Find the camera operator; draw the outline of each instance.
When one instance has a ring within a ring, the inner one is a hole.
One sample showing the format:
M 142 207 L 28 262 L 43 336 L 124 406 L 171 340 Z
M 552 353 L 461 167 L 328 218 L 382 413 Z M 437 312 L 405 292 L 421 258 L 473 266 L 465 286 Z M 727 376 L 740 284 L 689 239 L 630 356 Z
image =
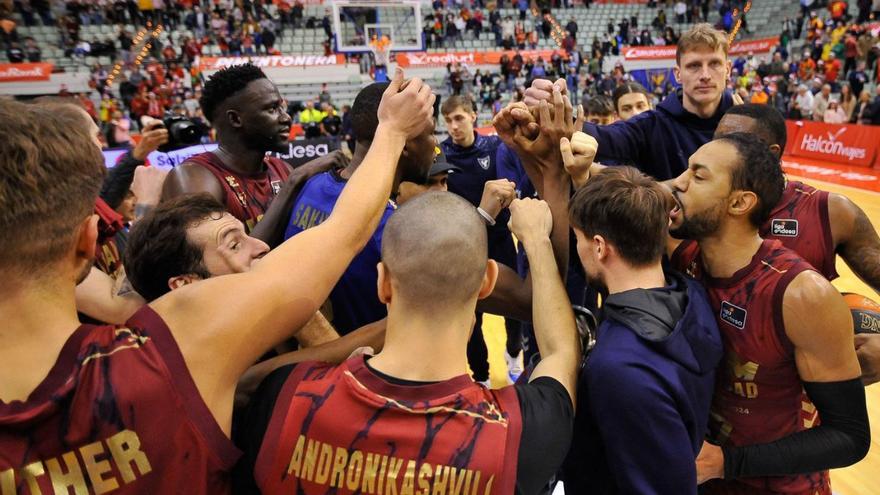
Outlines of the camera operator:
M 169 139 L 168 131 L 161 120 L 145 116 L 142 123 L 143 127 L 140 140 L 135 147 L 123 155 L 114 167 L 110 169 L 101 187 L 100 196 L 111 208 L 116 209 L 122 202 L 131 188 L 137 167 L 144 164 L 147 156 L 167 143 Z M 143 209 L 152 207 L 156 204 L 137 204 L 137 217 L 144 213 Z

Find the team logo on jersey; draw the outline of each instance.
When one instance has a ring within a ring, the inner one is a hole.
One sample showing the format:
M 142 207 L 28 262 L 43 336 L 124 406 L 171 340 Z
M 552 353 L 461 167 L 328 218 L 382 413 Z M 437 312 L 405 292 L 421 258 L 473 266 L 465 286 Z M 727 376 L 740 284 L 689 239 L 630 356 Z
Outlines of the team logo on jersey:
M 276 180 L 270 182 L 271 187 L 274 195 L 278 195 L 281 189 L 281 184 L 282 184 L 280 180 Z
M 489 156 L 485 156 L 477 159 L 478 164 L 485 170 L 488 170 L 490 165 L 490 158 Z
M 792 219 L 773 219 L 771 223 L 771 234 L 777 236 L 795 237 L 798 236 L 798 220 Z
M 721 310 L 719 315 L 722 320 L 739 329 L 744 329 L 747 316 L 747 311 L 744 309 L 730 303 L 726 301 L 722 301 Z

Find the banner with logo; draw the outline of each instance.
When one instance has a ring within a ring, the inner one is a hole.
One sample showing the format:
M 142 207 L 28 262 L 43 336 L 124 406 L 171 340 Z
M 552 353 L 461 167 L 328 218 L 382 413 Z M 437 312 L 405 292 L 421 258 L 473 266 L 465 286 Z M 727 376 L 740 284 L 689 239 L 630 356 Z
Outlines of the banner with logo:
M 318 55 L 293 55 L 226 57 L 201 57 L 199 61 L 199 66 L 201 70 L 218 70 L 227 67 L 238 65 L 242 65 L 250 62 L 260 68 L 273 68 L 306 67 L 336 65 L 340 65 L 345 63 L 345 56 L 338 54 L 328 56 Z
M 213 150 L 217 148 L 217 143 L 211 143 L 191 146 L 167 152 L 154 151 L 147 156 L 147 163 L 153 166 L 168 170 L 182 163 L 191 156 Z M 128 150 L 126 149 L 109 149 L 103 150 L 103 154 L 106 166 L 110 168 L 114 167 L 117 163 Z
M 326 155 L 335 150 L 339 147 L 337 139 L 329 137 L 321 137 L 309 139 L 290 141 L 287 153 L 272 153 L 272 155 L 287 161 L 291 166 L 296 167 L 319 157 Z
M 674 59 L 676 55 L 676 45 L 665 45 L 663 46 L 627 46 L 623 48 L 621 54 L 626 61 L 643 60 L 655 60 Z M 729 55 L 733 56 L 750 52 L 759 53 L 766 53 L 771 51 L 778 43 L 778 37 L 772 37 L 753 40 L 748 40 L 734 43 L 730 48 Z
M 0 64 L 0 83 L 5 82 L 32 81 L 49 81 L 54 66 L 50 63 L 27 63 L 5 64 Z
M 512 58 L 517 52 L 512 51 L 499 51 L 477 52 L 464 51 L 431 53 L 427 52 L 400 52 L 396 54 L 397 64 L 402 67 L 444 67 L 448 64 L 456 63 L 471 65 L 487 65 L 500 63 L 502 56 L 506 54 Z M 518 51 L 525 61 L 530 58 L 534 60 L 541 56 L 548 64 L 555 52 L 567 60 L 567 55 L 564 50 L 524 50 Z
M 630 70 L 628 73 L 633 79 L 643 85 L 648 91 L 653 93 L 656 88 L 664 89 L 670 82 L 674 88 L 678 88 L 680 85 L 675 79 L 672 68 L 658 68 L 656 69 L 640 69 Z
M 840 125 L 809 121 L 797 121 L 798 130 L 796 135 L 789 134 L 788 139 L 792 144 L 790 150 L 791 156 L 809 158 L 842 164 L 869 167 L 873 166 L 877 157 L 877 149 L 880 142 L 880 128 L 866 125 Z
M 284 153 L 269 153 L 272 155 L 281 158 L 295 167 L 314 159 L 327 154 L 339 148 L 338 143 L 333 138 L 327 137 L 298 140 L 290 141 L 288 151 Z M 147 162 L 152 166 L 168 170 L 182 163 L 194 155 L 214 150 L 219 146 L 215 143 L 208 143 L 191 146 L 167 152 L 154 151 L 148 155 Z M 106 167 L 113 168 L 128 150 L 119 148 L 102 150 Z

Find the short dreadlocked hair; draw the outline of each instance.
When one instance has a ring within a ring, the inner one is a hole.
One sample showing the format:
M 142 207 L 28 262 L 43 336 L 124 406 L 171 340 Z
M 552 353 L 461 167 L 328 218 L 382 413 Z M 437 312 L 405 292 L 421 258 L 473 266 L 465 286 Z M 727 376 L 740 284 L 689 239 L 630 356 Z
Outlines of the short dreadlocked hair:
M 209 121 L 214 121 L 216 108 L 229 98 L 245 88 L 250 82 L 268 77 L 263 71 L 251 63 L 231 66 L 218 71 L 210 77 L 204 86 L 199 102 L 204 115 Z

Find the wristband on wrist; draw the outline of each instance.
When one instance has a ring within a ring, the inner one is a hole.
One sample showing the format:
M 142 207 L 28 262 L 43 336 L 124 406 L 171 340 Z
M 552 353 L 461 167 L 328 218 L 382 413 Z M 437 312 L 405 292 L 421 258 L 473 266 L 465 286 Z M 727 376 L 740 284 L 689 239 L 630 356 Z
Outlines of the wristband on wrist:
M 484 210 L 482 208 L 478 207 L 477 208 L 477 212 L 482 216 L 486 223 L 490 226 L 494 226 L 496 223 L 495 219 Z

